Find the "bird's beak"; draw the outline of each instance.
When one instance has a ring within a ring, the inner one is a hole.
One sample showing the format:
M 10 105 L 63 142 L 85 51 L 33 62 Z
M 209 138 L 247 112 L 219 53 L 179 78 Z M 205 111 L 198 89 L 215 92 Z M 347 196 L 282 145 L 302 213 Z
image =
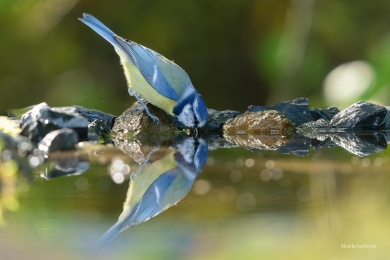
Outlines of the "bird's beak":
M 191 135 L 197 138 L 199 136 L 199 132 L 198 127 L 194 127 L 196 128 L 192 128 L 191 131 Z

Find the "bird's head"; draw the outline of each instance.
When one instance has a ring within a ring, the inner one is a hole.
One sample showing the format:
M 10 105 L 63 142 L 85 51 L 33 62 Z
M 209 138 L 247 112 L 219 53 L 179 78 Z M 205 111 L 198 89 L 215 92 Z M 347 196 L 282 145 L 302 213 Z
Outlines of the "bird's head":
M 208 113 L 206 105 L 203 99 L 200 94 L 195 91 L 195 89 L 191 89 L 191 90 L 184 94 L 178 101 L 176 105 L 173 110 L 173 112 L 178 120 L 180 122 L 186 126 L 195 129 L 199 128 L 205 125 L 207 121 L 208 117 Z

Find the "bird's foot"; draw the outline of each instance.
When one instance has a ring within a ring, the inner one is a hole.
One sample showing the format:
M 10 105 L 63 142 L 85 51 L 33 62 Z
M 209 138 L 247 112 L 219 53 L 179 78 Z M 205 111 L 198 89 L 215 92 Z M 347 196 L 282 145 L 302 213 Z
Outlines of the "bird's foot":
M 135 172 L 130 175 L 130 179 L 133 180 L 135 180 L 142 172 L 142 171 L 149 162 L 151 155 L 155 153 L 155 152 L 159 150 L 160 146 L 159 144 L 158 144 L 153 147 L 153 148 L 148 154 L 141 165 L 136 172 Z
M 153 121 L 154 123 L 159 124 L 160 120 L 153 114 L 152 114 L 147 106 L 142 100 L 135 92 L 130 89 L 129 90 L 130 95 L 134 96 L 137 100 L 142 106 L 143 107 L 138 107 L 133 110 L 144 110 L 147 114 Z

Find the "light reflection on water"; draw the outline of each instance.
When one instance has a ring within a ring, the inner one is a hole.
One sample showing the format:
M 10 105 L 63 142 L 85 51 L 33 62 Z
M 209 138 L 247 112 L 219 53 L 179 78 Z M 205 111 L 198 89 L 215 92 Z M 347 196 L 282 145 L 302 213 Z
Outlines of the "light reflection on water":
M 362 158 L 349 154 L 341 149 L 313 151 L 309 157 L 282 155 L 272 152 L 251 152 L 241 148 L 210 151 L 204 168 L 195 181 L 189 193 L 174 206 L 148 221 L 125 230 L 109 244 L 95 249 L 94 244 L 117 220 L 122 211 L 129 187 L 130 175 L 137 170 L 137 164 L 118 150 L 114 149 L 89 154 L 90 169 L 81 175 L 68 176 L 47 180 L 36 175 L 30 183 L 24 185 L 15 193 L 20 209 L 4 211 L 5 227 L 0 229 L 0 237 L 4 243 L 0 248 L 4 254 L 22 256 L 26 254 L 18 250 L 22 241 L 24 249 L 30 247 L 37 260 L 42 256 L 64 255 L 64 257 L 104 259 L 115 257 L 119 259 L 178 259 L 231 259 L 239 257 L 243 259 L 273 258 L 306 259 L 342 259 L 356 257 L 384 257 L 389 244 L 386 231 L 390 229 L 389 218 L 389 171 L 390 165 L 388 153 L 383 152 Z M 342 248 L 342 245 L 357 245 L 375 247 L 363 249 Z M 164 157 L 168 148 L 160 147 L 164 151 L 152 158 L 152 162 Z M 2 198 L 6 198 L 3 189 Z

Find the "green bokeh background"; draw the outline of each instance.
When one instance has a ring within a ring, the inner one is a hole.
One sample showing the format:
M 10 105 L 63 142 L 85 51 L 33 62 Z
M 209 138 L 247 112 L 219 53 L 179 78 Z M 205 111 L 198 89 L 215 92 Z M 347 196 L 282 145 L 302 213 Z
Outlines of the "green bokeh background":
M 210 108 L 243 110 L 250 104 L 264 105 L 304 96 L 310 98 L 310 106 L 328 106 L 323 97 L 322 84 L 327 74 L 338 65 L 355 60 L 369 61 L 375 73 L 375 80 L 368 90 L 358 99 L 374 100 L 382 104 L 389 104 L 390 60 L 390 1 L 364 1 L 309 0 L 275 1 L 267 0 L 217 1 L 196 0 L 184 1 L 176 0 L 160 1 L 154 0 L 110 1 L 62 0 L 1 0 L 0 5 L 0 27 L 2 31 L 0 45 L 0 110 L 19 108 L 46 101 L 50 106 L 80 105 L 118 115 L 135 100 L 127 94 L 126 83 L 118 57 L 111 46 L 77 19 L 84 12 L 91 13 L 102 21 L 119 35 L 137 42 L 159 52 L 185 69 Z

